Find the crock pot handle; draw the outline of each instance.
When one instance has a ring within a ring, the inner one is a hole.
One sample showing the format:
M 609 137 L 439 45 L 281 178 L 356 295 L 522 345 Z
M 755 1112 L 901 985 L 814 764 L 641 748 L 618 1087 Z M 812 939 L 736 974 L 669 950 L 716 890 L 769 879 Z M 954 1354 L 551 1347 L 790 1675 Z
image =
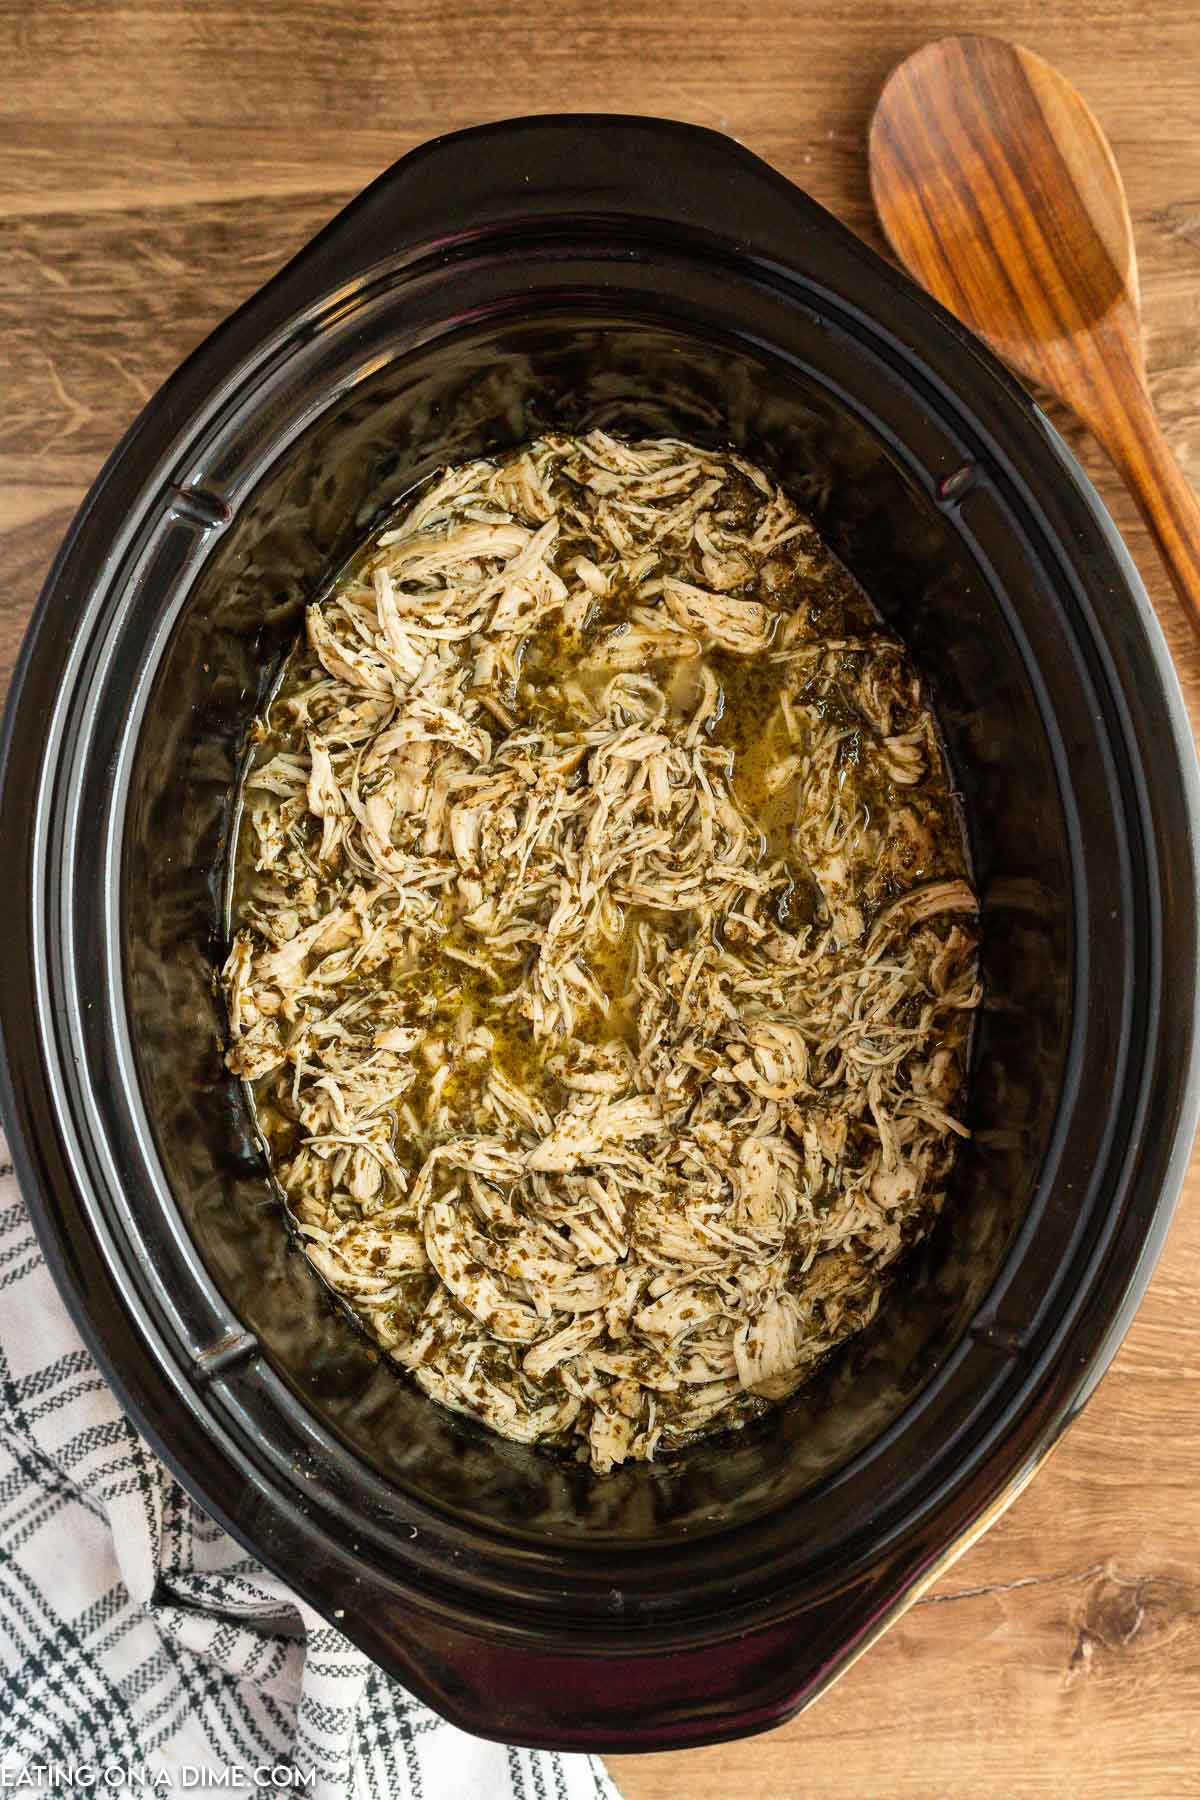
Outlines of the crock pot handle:
M 645 221 L 723 241 L 740 255 L 784 258 L 804 228 L 841 231 L 850 245 L 859 242 L 820 207 L 756 156 L 725 135 L 679 122 L 629 116 L 582 114 L 524 119 L 479 127 L 430 141 L 398 161 L 337 216 L 297 260 L 334 287 L 404 253 L 441 252 L 449 259 L 482 233 L 525 222 L 543 227 L 548 217 L 597 222 L 607 217 Z
M 651 1752 L 686 1748 L 771 1729 L 812 1703 L 915 1598 L 914 1570 L 901 1583 L 877 1569 L 833 1596 L 801 1606 L 789 1619 L 750 1627 L 732 1636 L 697 1635 L 699 1641 L 653 1651 L 637 1647 L 637 1625 L 630 1625 L 629 1649 L 587 1648 L 584 1633 L 572 1650 L 538 1642 L 532 1632 L 524 1643 L 485 1637 L 443 1617 L 420 1616 L 397 1608 L 380 1609 L 368 1624 L 341 1615 L 338 1624 L 444 1717 L 467 1732 L 519 1745 L 569 1751 Z

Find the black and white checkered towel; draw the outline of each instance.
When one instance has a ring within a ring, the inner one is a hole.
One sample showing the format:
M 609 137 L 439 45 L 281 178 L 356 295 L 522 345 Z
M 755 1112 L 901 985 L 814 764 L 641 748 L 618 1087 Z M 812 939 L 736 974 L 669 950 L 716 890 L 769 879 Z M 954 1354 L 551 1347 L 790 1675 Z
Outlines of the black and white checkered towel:
M 0 1140 L 0 1788 L 139 1792 L 286 1788 L 294 1770 L 293 1792 L 332 1800 L 620 1800 L 599 1759 L 498 1746 L 463 1734 L 417 1702 L 254 1560 L 204 1514 L 140 1439 L 84 1347 L 48 1272 Z

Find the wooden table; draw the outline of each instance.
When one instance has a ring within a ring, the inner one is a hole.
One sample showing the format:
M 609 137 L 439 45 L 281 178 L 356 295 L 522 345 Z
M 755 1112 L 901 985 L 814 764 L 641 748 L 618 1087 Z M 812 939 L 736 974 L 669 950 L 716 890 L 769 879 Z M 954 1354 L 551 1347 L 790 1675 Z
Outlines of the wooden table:
M 433 134 L 505 114 L 566 109 L 662 113 L 733 133 L 876 243 L 863 148 L 870 107 L 889 68 L 934 30 L 986 30 L 1013 37 L 1057 62 L 1088 97 L 1114 144 L 1136 217 L 1152 387 L 1178 454 L 1200 484 L 1200 4 L 1155 0 L 1152 24 L 1119 0 L 996 0 L 990 7 L 949 0 L 936 15 L 889 0 L 826 0 L 805 8 L 777 0 L 692 0 L 692 5 L 465 0 L 340 8 L 303 1 L 0 0 L 0 672 L 5 678 L 49 559 L 81 497 L 125 424 L 187 351 L 358 188 L 408 147 Z M 1034 1795 L 1177 1800 L 1200 1789 L 1200 1169 L 1197 1165 L 1143 1311 L 1097 1397 L 1043 1474 L 1008 1514 L 809 1715 L 768 1736 L 702 1752 L 612 1762 L 629 1800 L 706 1800 L 745 1795 L 817 1800 L 1017 1800 Z M 1092 444 L 1071 434 L 1139 563 L 1177 658 L 1195 718 L 1200 717 L 1200 657 L 1129 502 Z

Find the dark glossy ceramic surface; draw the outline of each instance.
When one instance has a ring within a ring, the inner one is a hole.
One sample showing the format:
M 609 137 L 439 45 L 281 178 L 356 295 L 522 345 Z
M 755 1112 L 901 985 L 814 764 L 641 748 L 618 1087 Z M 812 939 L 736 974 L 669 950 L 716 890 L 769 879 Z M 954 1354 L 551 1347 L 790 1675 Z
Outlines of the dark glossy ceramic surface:
M 462 1725 L 531 1743 L 645 1749 L 730 1735 L 771 1724 L 814 1696 L 1042 1455 L 1102 1373 L 1149 1275 L 1182 1174 L 1195 1117 L 1195 763 L 1172 671 L 1140 585 L 1095 496 L 1031 402 L 971 338 L 790 185 L 726 139 L 650 120 L 521 121 L 433 144 L 395 167 L 190 360 L 139 420 L 91 493 L 47 586 L 7 713 L 1 826 L 12 866 L 3 907 L 4 1111 L 41 1236 L 81 1326 L 142 1426 L 206 1505 L 372 1654 Z M 221 955 L 221 876 L 239 748 L 268 670 L 304 603 L 391 501 L 439 463 L 518 442 L 544 426 L 596 424 L 737 443 L 816 496 L 826 532 L 930 673 L 968 815 L 983 906 L 988 1003 L 980 1021 L 972 1125 L 952 1210 L 875 1330 L 792 1404 L 741 1436 L 606 1479 L 506 1443 L 431 1405 L 383 1366 L 286 1243 L 238 1087 L 223 1074 L 213 964 Z

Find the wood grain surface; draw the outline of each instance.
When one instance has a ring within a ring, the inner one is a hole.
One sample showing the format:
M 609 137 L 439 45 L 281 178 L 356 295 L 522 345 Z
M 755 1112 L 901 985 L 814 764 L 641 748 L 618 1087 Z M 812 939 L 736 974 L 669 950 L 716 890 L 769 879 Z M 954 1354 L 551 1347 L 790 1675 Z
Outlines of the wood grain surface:
M 691 5 L 493 0 L 414 0 L 341 9 L 306 1 L 0 0 L 0 664 L 6 676 L 44 572 L 73 511 L 123 427 L 185 353 L 363 183 L 425 136 L 517 112 L 603 109 L 669 114 L 726 130 L 765 157 L 881 248 L 867 189 L 864 133 L 888 70 L 931 35 L 984 30 L 1015 38 L 1058 64 L 1083 92 L 1115 147 L 1135 219 L 1151 390 L 1173 446 L 1193 482 L 1200 480 L 1200 12 L 1195 4 L 1156 0 L 1151 15 L 1116 0 L 947 0 L 941 8 L 855 0 L 699 0 Z M 1178 1799 L 1200 1788 L 1200 1171 L 1195 1165 L 1165 1254 L 1140 1315 L 1108 1378 L 1053 1460 L 1007 1515 L 808 1715 L 767 1736 L 711 1750 L 612 1762 L 628 1800 L 720 1800 L 745 1794 L 803 1800 L 1023 1800 L 1027 1796 Z M 1199 722 L 1200 654 L 1129 499 L 1089 437 L 1067 425 L 1145 576 Z

